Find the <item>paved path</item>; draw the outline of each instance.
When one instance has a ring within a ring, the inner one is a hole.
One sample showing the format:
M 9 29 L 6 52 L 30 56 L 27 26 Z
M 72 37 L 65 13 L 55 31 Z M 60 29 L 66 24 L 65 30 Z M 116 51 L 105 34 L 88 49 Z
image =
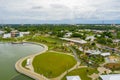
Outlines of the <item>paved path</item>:
M 92 78 L 92 80 L 98 80 L 98 79 L 100 75 L 105 73 L 105 71 L 107 75 L 108 74 L 112 72 L 111 70 L 107 69 L 104 67 L 98 67 L 97 69 L 99 73 L 93 73 L 92 75 L 88 75 L 88 77 Z
M 45 48 L 42 52 L 28 56 L 24 58 L 22 58 L 18 61 L 17 62 L 15 65 L 16 70 L 21 73 L 26 75 L 36 80 L 60 80 L 68 73 L 77 68 L 79 68 L 80 62 L 79 58 L 77 56 L 76 52 L 73 48 L 69 48 L 72 50 L 76 60 L 77 60 L 77 64 L 68 70 L 63 73 L 59 76 L 58 77 L 49 79 L 44 76 L 34 72 L 33 65 L 32 67 L 32 62 L 34 58 L 34 57 L 47 51 L 48 49 L 48 47 L 46 45 L 40 44 L 41 45 L 45 47 Z M 25 68 L 21 66 L 23 65 L 21 65 L 24 60 L 28 59 L 28 57 L 31 61 L 30 60 L 31 64 L 27 67 L 29 67 L 29 69 L 25 69 Z
M 78 61 L 77 64 L 73 66 L 73 67 L 68 70 L 64 72 L 59 76 L 55 78 L 51 78 L 50 80 L 61 80 L 66 74 L 79 67 L 80 63 Z M 65 55 L 73 56 L 74 58 L 74 55 L 68 54 Z M 62 52 L 58 52 L 56 53 L 65 54 Z M 57 52 L 55 51 L 50 51 L 53 52 Z
M 96 43 L 97 47 L 104 49 L 106 49 L 117 52 L 120 52 L 120 50 L 116 48 L 113 48 L 103 45 L 97 43 L 97 45 Z
M 77 62 L 81 63 L 78 57 L 75 49 L 73 49 L 70 45 L 69 47 L 72 51 L 75 58 Z
M 80 64 L 78 61 L 77 64 L 68 70 L 63 73 L 59 76 L 55 78 L 49 79 L 52 80 L 60 80 L 68 73 L 77 68 L 78 68 L 78 67 Z
M 41 52 L 36 54 L 35 54 L 22 58 L 18 61 L 17 62 L 15 65 L 16 70 L 21 73 L 26 75 L 36 80 L 50 80 L 42 75 L 38 74 L 33 71 L 26 69 L 23 67 L 21 66 L 23 65 L 21 65 L 23 61 L 29 58 L 33 58 L 37 55 L 41 54 L 47 51 L 48 49 L 49 48 L 45 45 L 41 44 L 40 45 L 44 46 L 45 49 Z
M 105 71 L 107 75 L 108 74 L 112 72 L 112 71 L 104 67 L 98 67 L 97 70 L 98 70 L 100 75 L 105 73 Z

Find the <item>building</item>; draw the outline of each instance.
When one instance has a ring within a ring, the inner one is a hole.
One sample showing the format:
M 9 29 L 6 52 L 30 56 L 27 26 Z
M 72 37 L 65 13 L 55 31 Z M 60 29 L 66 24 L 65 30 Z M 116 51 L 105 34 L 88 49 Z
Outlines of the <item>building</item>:
M 63 36 L 66 37 L 71 37 L 72 36 L 72 32 L 68 32 L 70 33 L 67 33 Z
M 82 44 L 86 44 L 88 42 L 84 40 L 79 40 L 67 38 L 62 38 L 60 39 L 64 40 L 75 43 Z
M 11 34 L 9 33 L 5 34 L 4 33 L 3 38 L 11 38 Z
M 106 63 L 115 63 L 120 61 L 119 57 L 115 56 L 108 56 L 110 57 L 106 57 L 105 60 Z
M 81 51 L 84 51 L 82 47 L 77 48 Z
M 25 65 L 29 66 L 30 64 L 30 59 L 27 59 L 27 64 Z
M 22 37 L 30 34 L 30 32 L 20 32 L 16 30 L 12 31 L 10 32 L 12 33 L 3 34 L 3 38 L 10 38 L 13 37 L 11 38 L 18 37 Z
M 108 52 L 104 53 L 101 53 L 102 56 L 107 57 L 105 56 L 109 56 L 112 55 Z
M 19 36 L 22 37 L 30 34 L 30 32 L 19 32 Z
M 16 37 L 20 36 L 20 35 L 19 31 L 15 30 L 11 31 L 11 37 Z
M 120 74 L 112 74 L 108 75 L 100 75 L 100 78 L 103 80 L 120 80 Z
M 93 55 L 100 55 L 104 57 L 112 55 L 108 52 L 106 52 L 104 53 L 98 50 L 88 50 L 84 52 L 88 53 L 86 54 Z
M 88 50 L 84 52 L 88 53 L 86 54 L 93 55 L 98 55 L 102 53 L 98 50 Z
M 120 39 L 117 39 L 113 40 L 114 43 L 116 43 L 120 42 Z
M 86 40 L 94 41 L 95 39 L 95 37 L 93 36 L 89 36 L 85 38 L 87 39 Z
M 0 31 L 0 35 L 4 34 L 4 31 Z
M 106 31 L 103 30 L 91 30 L 95 33 L 102 33 Z
M 79 76 L 67 76 L 66 79 L 69 80 L 81 80 Z

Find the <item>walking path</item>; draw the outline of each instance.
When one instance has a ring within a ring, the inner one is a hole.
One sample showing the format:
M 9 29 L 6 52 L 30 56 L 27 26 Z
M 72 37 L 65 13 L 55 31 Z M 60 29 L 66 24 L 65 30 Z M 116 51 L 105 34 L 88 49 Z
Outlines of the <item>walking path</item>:
M 79 59 L 77 58 L 76 51 L 74 49 L 71 48 L 73 52 L 74 55 L 71 55 L 71 54 L 66 54 L 66 55 L 69 55 L 75 57 L 76 60 L 77 61 L 77 64 L 68 70 L 63 73 L 61 75 L 55 78 L 51 78 L 50 80 L 61 80 L 68 73 L 77 68 L 79 68 L 80 62 Z M 51 51 L 51 52 L 56 52 L 56 51 Z M 61 53 L 63 54 L 62 52 L 60 52 L 60 55 Z M 58 52 L 57 52 L 58 53 Z M 76 58 L 77 58 L 77 59 Z
M 31 63 L 32 61 L 34 58 L 34 57 L 47 51 L 48 49 L 48 47 L 46 45 L 40 44 L 41 45 L 45 48 L 44 49 L 42 52 L 35 54 L 22 58 L 18 61 L 17 62 L 15 65 L 16 70 L 21 73 L 26 75 L 36 80 L 50 80 L 42 75 L 36 73 L 32 70 L 26 69 L 21 65 L 23 61 L 29 58 L 31 58 Z M 32 65 L 32 63 L 30 64 Z M 37 44 L 38 44 L 38 43 L 37 42 Z M 31 66 L 31 67 L 32 67 L 33 66 Z
M 97 69 L 99 73 L 93 73 L 92 75 L 88 75 L 88 77 L 92 78 L 92 80 L 94 80 L 98 79 L 101 74 L 106 74 L 104 73 L 108 74 L 112 72 L 112 71 L 103 67 L 98 67 Z
M 96 43 L 97 47 L 104 49 L 106 49 L 111 50 L 116 52 L 120 52 L 120 50 L 116 48 L 112 48 L 108 46 L 102 45 L 97 43 L 97 45 Z
M 27 68 L 32 71 L 34 71 L 33 64 L 32 66 L 33 59 L 32 55 L 30 58 L 27 58 L 30 60 L 30 64 L 25 66 Z
M 70 46 L 68 47 L 72 50 L 73 54 L 74 55 L 77 62 L 81 63 L 78 57 L 75 49 L 74 49 Z
M 61 75 L 55 78 L 49 79 L 52 80 L 60 80 L 68 73 L 77 68 L 79 68 L 77 67 L 81 64 L 78 62 L 77 63 L 75 66 L 61 74 Z
M 26 75 L 36 80 L 60 80 L 68 73 L 75 69 L 87 67 L 88 66 L 80 66 L 80 61 L 77 55 L 75 50 L 71 47 L 68 47 L 72 50 L 73 54 L 73 55 L 69 54 L 67 54 L 73 56 L 74 55 L 75 58 L 77 62 L 77 64 L 73 66 L 73 67 L 68 70 L 67 70 L 64 72 L 59 76 L 55 78 L 51 78 L 49 79 L 42 75 L 35 72 L 34 71 L 33 65 L 32 64 L 34 57 L 47 51 L 48 49 L 48 47 L 46 45 L 40 44 L 41 45 L 44 47 L 44 50 L 39 53 L 28 56 L 24 58 L 21 58 L 15 65 L 16 70 L 21 73 Z M 103 65 L 100 66 L 102 67 L 98 67 L 97 71 L 98 69 L 99 73 L 97 74 L 95 73 L 91 75 L 89 75 L 87 76 L 93 79 L 91 80 L 95 80 L 98 79 L 99 75 L 101 75 L 101 74 L 106 72 L 108 75 L 111 71 L 110 70 L 103 67 L 102 68 Z M 30 65 L 29 65 L 25 67 L 29 69 L 26 69 L 21 65 L 24 60 L 27 60 L 25 59 L 30 59 Z
M 49 79 L 44 76 L 34 72 L 34 69 L 32 64 L 34 57 L 47 51 L 48 49 L 48 47 L 46 45 L 40 44 L 41 45 L 45 48 L 44 49 L 42 52 L 28 56 L 24 58 L 22 58 L 18 61 L 17 62 L 15 65 L 16 70 L 21 73 L 26 75 L 36 80 L 61 80 L 66 74 L 79 67 L 80 63 L 81 62 L 77 60 L 77 64 L 68 70 L 63 73 L 59 76 L 58 77 Z M 21 65 L 24 60 L 27 60 L 25 59 L 30 59 L 30 65 L 26 66 L 28 69 L 26 69 Z M 72 49 L 74 55 L 75 54 L 77 53 L 73 50 Z M 73 55 L 76 57 L 78 56 Z M 70 55 L 69 53 L 68 55 Z M 72 54 L 71 56 L 73 56 Z M 38 43 L 37 42 L 37 44 L 38 44 Z

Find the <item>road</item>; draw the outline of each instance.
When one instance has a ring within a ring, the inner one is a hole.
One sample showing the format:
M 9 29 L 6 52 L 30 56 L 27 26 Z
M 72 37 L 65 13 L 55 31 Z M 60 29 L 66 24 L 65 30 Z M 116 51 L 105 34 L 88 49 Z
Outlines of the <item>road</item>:
M 115 52 L 120 52 L 120 50 L 116 49 L 117 48 L 113 48 L 106 46 L 104 46 L 100 44 L 96 44 L 97 46 L 98 47 L 103 49 L 107 49 Z
M 79 59 L 75 49 L 74 49 L 70 46 L 69 45 L 69 49 L 71 49 L 75 58 L 77 62 L 81 63 Z

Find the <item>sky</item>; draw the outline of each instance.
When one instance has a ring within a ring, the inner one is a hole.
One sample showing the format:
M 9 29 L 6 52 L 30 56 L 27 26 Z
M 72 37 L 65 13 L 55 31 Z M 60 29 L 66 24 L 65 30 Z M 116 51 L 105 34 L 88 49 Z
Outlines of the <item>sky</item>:
M 79 23 L 88 24 L 96 23 L 100 24 L 104 22 L 105 23 L 116 24 L 120 24 L 120 0 L 0 0 L 0 23 L 3 24 L 33 24 L 50 23 L 55 23 L 57 24 L 61 23 L 66 24 L 64 23 L 71 24 Z

